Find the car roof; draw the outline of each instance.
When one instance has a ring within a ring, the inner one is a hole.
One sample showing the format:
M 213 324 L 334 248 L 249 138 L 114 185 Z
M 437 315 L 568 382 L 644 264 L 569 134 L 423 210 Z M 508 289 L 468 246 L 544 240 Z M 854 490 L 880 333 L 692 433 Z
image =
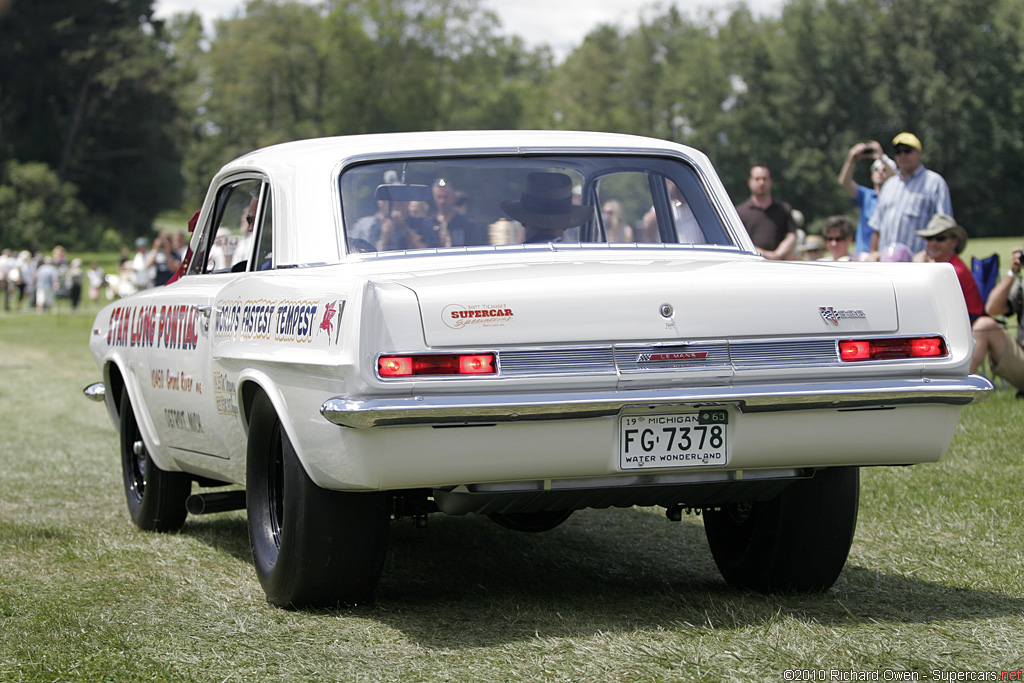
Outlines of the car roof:
M 327 164 L 332 167 L 345 160 L 370 156 L 397 156 L 470 151 L 483 153 L 512 154 L 528 149 L 532 152 L 590 149 L 612 152 L 676 152 L 695 159 L 705 157 L 699 151 L 668 141 L 647 137 L 614 133 L 547 130 L 505 130 L 501 131 L 445 131 L 371 134 L 307 139 L 270 146 L 242 155 L 226 165 L 225 170 L 246 168 L 267 163 L 300 164 Z
M 709 180 L 714 192 L 719 193 L 723 204 L 728 204 L 726 193 L 706 156 L 698 150 L 660 139 L 613 133 L 548 130 L 513 131 L 447 131 L 371 134 L 308 139 L 278 144 L 247 153 L 226 164 L 215 177 L 211 188 L 214 192 L 224 179 L 244 173 L 256 173 L 269 178 L 274 189 L 272 208 L 274 224 L 289 229 L 274 232 L 275 262 L 282 266 L 339 262 L 343 252 L 337 174 L 345 165 L 361 161 L 466 154 L 496 155 L 581 153 L 666 154 L 689 159 Z M 214 195 L 211 191 L 204 206 L 204 212 L 212 211 Z

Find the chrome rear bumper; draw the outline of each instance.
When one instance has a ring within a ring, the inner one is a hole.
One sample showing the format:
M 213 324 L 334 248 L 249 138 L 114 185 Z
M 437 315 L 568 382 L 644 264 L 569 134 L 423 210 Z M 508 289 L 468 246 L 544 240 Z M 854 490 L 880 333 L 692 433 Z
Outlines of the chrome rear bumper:
M 985 377 L 971 375 L 963 380 L 927 379 L 828 383 L 763 385 L 751 387 L 704 387 L 566 394 L 419 396 L 356 400 L 343 397 L 330 398 L 321 406 L 321 415 L 333 424 L 353 428 L 411 425 L 453 425 L 545 420 L 579 419 L 612 416 L 627 408 L 733 405 L 744 413 L 826 409 L 845 410 L 895 407 L 901 405 L 969 405 L 983 402 L 994 388 Z

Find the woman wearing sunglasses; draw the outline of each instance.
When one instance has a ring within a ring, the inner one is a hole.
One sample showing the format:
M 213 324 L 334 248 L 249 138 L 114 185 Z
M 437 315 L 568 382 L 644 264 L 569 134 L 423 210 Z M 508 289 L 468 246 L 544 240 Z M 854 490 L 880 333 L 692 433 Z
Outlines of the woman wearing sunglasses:
M 979 317 L 984 315 L 984 303 L 970 269 L 964 263 L 959 256 L 967 244 L 967 234 L 965 229 L 957 224 L 952 216 L 940 213 L 933 216 L 924 229 L 917 231 L 917 235 L 925 239 L 925 250 L 915 256 L 914 261 L 949 263 L 954 267 L 964 295 L 969 315 L 972 323 Z

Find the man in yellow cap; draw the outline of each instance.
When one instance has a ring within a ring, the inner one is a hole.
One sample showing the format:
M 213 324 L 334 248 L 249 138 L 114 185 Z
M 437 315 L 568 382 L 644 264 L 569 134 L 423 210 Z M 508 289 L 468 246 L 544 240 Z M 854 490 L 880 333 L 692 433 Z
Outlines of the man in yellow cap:
M 953 215 L 951 200 L 948 185 L 941 175 L 928 169 L 921 163 L 922 144 L 915 134 L 903 132 L 893 138 L 894 156 L 900 173 L 886 181 L 879 192 L 878 205 L 868 224 L 879 234 L 878 247 L 884 249 L 894 243 L 905 244 L 914 254 L 925 249 L 925 241 L 918 233 L 926 228 L 933 215 L 937 214 Z

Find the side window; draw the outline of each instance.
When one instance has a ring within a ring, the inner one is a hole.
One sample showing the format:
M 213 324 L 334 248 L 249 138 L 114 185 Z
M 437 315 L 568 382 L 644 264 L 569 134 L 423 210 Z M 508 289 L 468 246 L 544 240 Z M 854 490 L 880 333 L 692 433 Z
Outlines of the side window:
M 211 223 L 207 225 L 196 252 L 197 256 L 190 267 L 190 273 L 213 273 L 236 272 L 246 270 L 253 253 L 263 210 L 261 202 L 265 193 L 269 201 L 269 191 L 265 191 L 266 184 L 259 179 L 247 179 L 227 184 L 219 190 Z
M 263 206 L 261 212 L 262 220 L 258 230 L 255 266 L 254 270 L 268 270 L 273 268 L 273 231 L 272 208 L 272 198 L 270 194 L 269 186 L 265 186 Z
M 662 241 L 656 228 L 652 231 L 645 229 L 645 217 L 653 205 L 652 197 L 647 174 L 636 172 L 620 172 L 602 176 L 598 182 L 596 193 L 601 212 L 601 222 L 604 234 L 604 241 L 610 243 L 658 242 Z

